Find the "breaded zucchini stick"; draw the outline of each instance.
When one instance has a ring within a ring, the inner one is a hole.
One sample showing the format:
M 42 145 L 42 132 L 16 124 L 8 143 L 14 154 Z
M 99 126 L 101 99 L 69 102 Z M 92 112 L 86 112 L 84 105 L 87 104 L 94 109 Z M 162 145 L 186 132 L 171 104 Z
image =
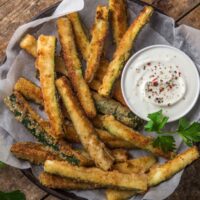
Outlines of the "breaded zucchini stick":
M 92 38 L 89 46 L 88 53 L 87 63 L 86 67 L 85 76 L 85 80 L 89 83 L 93 80 L 97 71 L 99 67 L 101 55 L 102 55 L 103 51 L 104 44 L 105 40 L 108 30 L 108 8 L 105 6 L 97 6 L 95 20 L 92 31 Z
M 21 159 L 29 161 L 34 164 L 39 165 L 44 163 L 46 159 L 47 160 L 63 160 L 59 157 L 60 156 L 51 150 L 46 148 L 42 144 L 30 142 L 18 142 L 14 144 L 13 144 L 10 150 L 16 157 Z
M 52 131 L 55 135 L 55 137 L 62 137 L 64 136 L 63 127 L 63 118 L 57 98 L 56 94 L 55 81 L 55 63 L 54 65 L 55 49 L 56 40 L 55 36 L 50 36 L 40 35 L 37 42 L 37 64 L 40 74 L 40 79 L 42 94 L 44 101 L 45 112 L 47 113 L 49 120 L 51 125 Z
M 28 53 L 34 57 L 37 58 L 37 39 L 32 35 L 29 34 L 25 35 L 22 39 L 20 43 L 20 47 L 26 51 Z M 62 57 L 58 56 L 55 56 L 55 68 L 56 72 L 57 72 L 63 75 L 68 76 L 68 74 L 63 60 Z
M 19 92 L 28 100 L 34 101 L 36 103 L 40 105 L 43 105 L 43 98 L 41 89 L 32 82 L 22 77 L 20 78 L 19 78 L 15 84 L 14 89 L 14 90 Z
M 26 34 L 22 39 L 20 42 L 20 47 L 26 51 L 31 55 L 36 58 L 37 56 L 37 42 L 36 38 L 32 35 L 28 34 Z
M 86 32 L 83 27 L 81 20 L 78 13 L 76 11 L 75 13 L 69 14 L 68 17 L 70 20 L 72 24 L 75 36 L 75 38 L 77 46 L 81 53 L 84 60 L 87 61 L 88 55 L 89 43 L 90 45 L 89 39 L 85 32 Z M 89 85 L 92 90 L 98 91 L 102 83 L 103 78 L 106 73 L 107 69 L 109 65 L 109 60 L 108 60 L 102 56 L 100 60 L 99 68 L 98 69 L 96 73 L 95 77 Z M 123 104 L 126 105 L 123 98 L 121 94 L 122 94 L 121 90 L 120 83 L 117 83 L 115 88 L 114 86 L 113 96 L 114 98 Z
M 37 138 L 37 140 L 50 148 L 54 151 L 59 155 L 61 159 L 67 160 L 69 162 L 73 164 L 80 165 L 91 165 L 91 160 L 89 160 L 79 152 L 74 150 L 63 140 L 59 139 L 59 140 L 55 139 L 53 134 L 51 132 L 47 131 L 44 121 L 38 115 L 23 97 L 22 95 L 15 91 L 12 95 L 4 98 L 4 103 L 15 116 L 16 120 L 23 124 L 25 128 L 29 130 L 31 134 Z
M 45 186 L 50 188 L 57 189 L 75 190 L 90 189 L 94 189 L 101 188 L 99 185 L 95 184 L 86 183 L 74 181 L 73 179 L 70 179 L 55 175 L 50 174 L 45 172 L 42 172 L 39 177 L 40 182 Z M 128 169 L 128 171 L 129 175 L 132 171 L 134 173 L 138 173 L 140 172 L 139 170 L 143 171 L 147 171 L 155 162 L 155 158 L 150 156 L 145 156 L 147 157 L 136 158 L 138 159 L 128 160 L 127 162 L 118 164 L 121 166 L 113 165 L 115 170 L 115 166 L 118 171 L 122 173 L 126 173 Z M 131 193 L 132 195 L 133 191 L 115 191 L 117 190 L 108 189 L 106 194 L 115 193 L 119 193 L 118 196 L 121 195 L 121 197 L 123 192 L 127 195 L 127 194 Z
M 96 134 L 96 132 L 93 126 L 89 120 L 88 120 L 80 106 L 71 89 L 69 85 L 69 83 L 65 77 L 63 77 L 56 80 L 56 85 L 64 104 L 72 121 L 73 124 L 76 131 L 79 136 L 80 140 L 84 147 L 88 152 L 91 157 L 94 161 L 96 165 L 105 170 L 106 170 L 110 169 L 113 163 L 113 158 L 108 150 L 105 146 L 98 138 Z
M 122 105 L 118 102 L 112 99 L 103 97 L 101 96 L 97 93 L 93 92 L 92 95 L 94 99 L 97 110 L 100 113 L 108 115 L 113 115 L 117 118 L 116 119 L 128 126 L 132 128 L 140 128 L 143 124 L 143 120 L 141 119 L 130 111 L 130 109 Z
M 199 152 L 196 146 L 194 146 L 179 154 L 173 159 L 166 162 L 167 163 L 161 164 L 155 165 L 155 166 L 151 168 L 149 173 L 148 174 L 148 185 L 150 186 L 154 186 L 162 182 L 167 180 L 173 176 L 175 174 L 183 169 L 188 165 L 192 163 L 193 161 L 198 159 L 200 155 L 199 156 Z
M 104 187 L 115 187 L 123 189 L 131 190 L 144 191 L 147 189 L 147 184 L 146 175 L 140 174 L 142 175 L 134 174 L 135 173 L 129 174 L 124 174 L 117 171 L 104 171 L 98 168 L 88 168 L 72 166 L 66 162 L 60 161 L 56 161 L 46 160 L 44 166 L 44 170 L 49 173 L 59 175 L 67 178 L 71 178 L 80 181 L 96 184 L 100 185 Z
M 142 149 L 147 150 L 158 156 L 162 156 L 166 158 L 170 158 L 175 155 L 174 154 L 173 152 L 166 153 L 164 152 L 159 148 L 153 147 L 153 139 L 149 137 L 147 137 L 132 129 L 126 126 L 120 122 L 115 119 L 114 116 L 110 115 L 101 115 L 103 116 L 98 116 L 98 120 L 102 123 L 101 125 L 109 132 L 118 138 L 119 138 L 128 142 L 132 143 L 136 147 Z
M 76 92 L 79 100 L 85 112 L 88 117 L 93 118 L 96 114 L 96 110 L 93 99 L 92 98 L 90 90 L 82 75 L 82 70 L 81 63 L 79 59 L 74 40 L 73 33 L 70 21 L 66 16 L 65 18 L 61 18 L 57 20 L 57 24 L 60 42 L 62 47 L 62 51 L 64 59 L 65 64 L 67 68 L 69 76 L 69 80 L 70 79 L 74 89 Z
M 132 173 L 143 173 L 147 172 L 156 162 L 156 160 L 154 157 L 150 156 L 143 156 L 145 157 L 140 157 L 136 159 L 130 160 L 126 161 L 128 162 L 117 164 L 115 165 L 115 169 L 116 169 L 121 172 L 129 174 Z M 126 200 L 135 195 L 136 193 L 136 191 L 125 191 L 121 190 L 107 189 L 106 192 L 106 199 L 109 200 Z
M 131 149 L 135 149 L 135 146 L 130 143 L 117 138 L 116 137 L 112 135 L 108 132 L 104 130 L 98 129 L 96 129 L 96 132 L 101 141 L 103 141 L 106 145 L 107 146 L 112 149 L 115 148 L 120 148 Z
M 120 163 L 116 163 L 113 167 L 113 169 L 120 171 L 120 172 L 129 174 L 132 173 L 144 173 L 150 169 L 156 162 L 156 158 L 152 156 L 145 156 L 137 158 L 129 160 L 128 160 L 125 162 Z
M 118 101 L 123 105 L 127 107 L 127 105 L 123 97 L 122 91 L 121 88 L 121 78 L 117 80 L 114 85 L 112 93 L 112 97 Z
M 128 23 L 127 16 L 126 3 L 125 1 L 127 0 L 109 0 L 109 9 L 111 20 L 112 29 L 114 40 L 117 46 L 119 45 L 121 39 L 127 30 L 128 26 L 127 21 Z
M 31 100 L 34 102 L 40 104 L 38 105 L 43 105 L 43 101 L 42 94 L 40 87 L 36 86 L 35 84 L 28 80 L 24 78 L 20 78 L 15 85 L 14 89 L 22 94 L 27 100 Z M 104 130 L 98 129 L 96 129 L 96 132 L 99 138 L 110 148 L 120 148 L 133 149 L 134 147 L 132 144 L 125 141 L 120 140 L 113 136 L 111 134 Z M 80 143 L 79 137 L 78 136 L 71 122 L 68 122 L 68 123 L 64 125 L 64 137 L 69 141 L 75 143 Z M 42 126 L 47 132 L 51 131 L 50 125 L 49 122 L 45 121 L 43 121 L 42 124 Z
M 44 172 L 42 172 L 39 177 L 39 180 L 41 184 L 49 188 L 56 189 L 73 190 L 85 190 L 101 188 L 100 186 L 93 184 L 86 183 L 80 182 L 75 181 L 71 179 L 61 177 L 61 176 L 54 175 Z
M 115 150 L 111 150 L 111 153 L 114 158 L 115 158 L 115 162 L 118 163 L 126 162 L 128 159 L 128 152 L 126 150 L 122 149 L 113 149 Z
M 142 28 L 148 21 L 153 12 L 153 8 L 149 6 L 145 6 L 138 16 L 131 25 L 122 38 L 114 54 L 113 59 L 110 63 L 106 74 L 103 79 L 103 82 L 101 86 L 98 91 L 99 94 L 103 96 L 109 96 L 111 92 L 113 85 L 120 75 L 125 63 L 129 57 L 133 44 L 134 40 L 135 40 L 137 35 Z
M 68 17 L 73 27 L 74 32 L 75 36 L 76 44 L 81 53 L 82 56 L 85 61 L 87 60 L 88 56 L 88 48 L 90 43 L 87 35 L 81 22 L 78 12 L 75 12 L 70 14 L 69 13 Z

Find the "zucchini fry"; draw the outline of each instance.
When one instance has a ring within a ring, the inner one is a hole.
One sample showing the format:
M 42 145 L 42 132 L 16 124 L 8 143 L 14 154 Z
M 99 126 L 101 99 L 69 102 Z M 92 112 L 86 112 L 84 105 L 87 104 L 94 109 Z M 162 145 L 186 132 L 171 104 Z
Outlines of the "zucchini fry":
M 132 173 L 137 173 L 137 174 L 146 172 L 156 163 L 156 159 L 154 157 L 150 156 L 143 156 L 145 157 L 136 158 L 138 159 L 128 160 L 128 161 L 124 163 L 120 163 L 115 165 L 115 169 L 121 172 L 129 174 Z M 106 192 L 106 199 L 109 200 L 126 200 L 135 195 L 136 193 L 136 191 L 125 191 L 121 190 L 107 189 Z
M 57 24 L 60 42 L 62 47 L 62 51 L 64 59 L 65 65 L 66 65 L 69 76 L 69 78 L 72 84 L 74 89 L 77 93 L 78 98 L 85 112 L 88 117 L 92 118 L 96 115 L 96 111 L 93 99 L 92 98 L 90 90 L 82 75 L 82 70 L 81 63 L 79 59 L 74 40 L 73 33 L 70 21 L 66 16 L 65 18 L 61 18 L 57 20 Z
M 121 39 L 127 30 L 128 26 L 127 21 L 128 23 L 127 16 L 126 4 L 125 0 L 109 0 L 109 9 L 111 20 L 112 29 L 114 40 L 117 46 L 119 45 Z
M 174 159 L 170 160 L 163 164 L 160 164 L 153 166 L 148 174 L 148 185 L 150 186 L 154 186 L 162 182 L 167 180 L 173 176 L 175 174 L 183 169 L 188 165 L 199 158 L 199 152 L 196 146 L 194 146 L 181 153 L 177 155 Z
M 120 171 L 120 172 L 129 174 L 131 173 L 135 173 L 140 174 L 138 173 L 143 173 L 147 172 L 150 168 L 151 167 L 156 163 L 156 158 L 152 156 L 144 156 L 142 157 L 137 158 L 129 160 L 128 160 L 125 162 L 120 163 L 116 163 L 113 168 L 114 169 Z
M 153 12 L 153 8 L 149 6 L 145 6 L 138 16 L 131 25 L 122 38 L 114 54 L 113 59 L 110 63 L 106 74 L 103 79 L 102 85 L 101 86 L 98 91 L 99 94 L 103 96 L 109 96 L 111 92 L 113 85 L 120 75 L 125 63 L 129 57 L 131 52 L 132 47 L 137 35 L 142 28 L 148 21 Z
M 103 141 L 106 145 L 107 146 L 112 149 L 117 148 L 133 149 L 135 149 L 135 146 L 130 143 L 117 138 L 116 137 L 112 135 L 108 132 L 104 130 L 98 129 L 96 129 L 96 132 L 101 141 Z
M 128 152 L 126 150 L 122 149 L 113 149 L 115 150 L 111 150 L 111 153 L 114 158 L 115 158 L 115 162 L 117 163 L 121 163 L 124 162 L 128 160 Z
M 19 92 L 28 100 L 34 101 L 36 103 L 40 105 L 43 105 L 43 98 L 42 93 L 40 87 L 36 86 L 35 84 L 28 80 L 22 77 L 20 78 L 19 78 L 14 87 L 14 90 Z
M 103 128 L 105 129 L 113 135 L 121 139 L 131 143 L 136 147 L 142 149 L 147 150 L 158 156 L 161 156 L 166 158 L 170 158 L 175 155 L 174 154 L 173 152 L 166 153 L 164 152 L 159 148 L 153 147 L 152 140 L 153 142 L 152 138 L 148 137 L 147 137 L 132 129 L 126 126 L 118 121 L 111 115 L 105 115 L 103 116 L 98 116 L 98 120 L 102 123 Z
M 77 180 L 90 183 L 97 184 L 103 187 L 115 187 L 123 189 L 131 190 L 144 191 L 147 189 L 147 184 L 146 175 L 140 174 L 142 175 L 134 174 L 135 173 L 129 174 L 124 174 L 117 171 L 104 171 L 98 168 L 88 168 L 72 166 L 66 162 L 60 161 L 56 161 L 46 160 L 44 166 L 44 170 L 49 173 L 59 175 L 67 178 L 71 178 Z
M 71 179 L 61 177 L 61 176 L 54 175 L 44 172 L 42 172 L 39 177 L 39 180 L 41 184 L 49 188 L 56 189 L 73 190 L 84 190 L 95 189 L 100 188 L 100 186 L 93 184 L 86 183 L 80 182 L 75 181 Z
M 48 36 L 42 35 L 38 38 L 37 45 L 37 65 L 39 69 L 40 75 L 40 79 L 42 94 L 43 95 L 45 111 L 47 114 L 51 125 L 52 131 L 55 135 L 55 137 L 63 137 L 64 134 L 63 129 L 63 118 L 58 101 L 56 95 L 55 81 L 54 60 L 56 38 L 53 36 Z
M 138 117 L 129 110 L 130 109 L 122 105 L 118 102 L 112 99 L 106 98 L 101 96 L 97 93 L 93 92 L 92 95 L 94 99 L 96 106 L 98 112 L 104 114 L 109 115 L 113 115 L 117 118 L 116 119 L 128 126 L 135 129 L 138 128 L 140 128 L 143 124 L 143 120 Z M 95 123 L 95 120 L 94 121 Z
M 79 49 L 84 60 L 86 61 L 88 57 L 88 48 L 90 43 L 86 33 L 86 31 L 85 31 L 80 19 L 78 12 L 75 12 L 70 14 L 69 13 L 68 17 L 73 27 L 74 32 L 75 36 L 76 43 L 78 48 Z
M 118 101 L 123 105 L 127 107 L 125 100 L 124 100 L 121 88 L 121 79 L 118 79 L 115 83 L 113 88 L 112 95 L 113 98 Z
M 81 53 L 84 60 L 87 61 L 88 55 L 89 43 L 90 45 L 89 39 L 85 32 L 86 32 L 83 27 L 81 20 L 78 13 L 76 11 L 75 13 L 69 14 L 68 17 L 72 24 L 75 36 L 76 43 L 78 48 Z M 98 68 L 94 79 L 89 84 L 90 88 L 96 91 L 100 88 L 104 75 L 105 75 L 109 65 L 109 60 L 102 56 L 100 60 L 99 68 Z M 122 94 L 121 90 L 120 83 L 117 83 L 116 87 L 114 87 L 113 96 L 115 99 L 125 105 L 126 105 L 121 94 Z
M 39 105 L 43 105 L 43 101 L 42 94 L 40 87 L 36 86 L 35 84 L 28 80 L 24 78 L 20 78 L 15 85 L 14 89 L 22 94 L 26 100 L 31 100 L 35 103 L 38 103 Z M 96 132 L 101 141 L 105 142 L 106 146 L 108 146 L 110 148 L 118 148 L 133 149 L 134 147 L 132 144 L 125 141 L 120 140 L 113 136 L 111 134 L 104 130 L 98 129 L 96 129 Z M 64 125 L 64 136 L 69 142 L 76 143 L 80 143 L 79 137 L 78 136 L 73 126 L 69 121 L 68 123 Z M 42 126 L 47 132 L 51 132 L 49 122 L 45 121 L 42 122 Z M 66 109 L 65 108 L 64 106 L 62 110 Z
M 22 39 L 20 43 L 20 47 L 25 50 L 25 51 L 31 55 L 36 58 L 37 56 L 37 42 L 36 38 L 33 35 L 27 34 Z
M 29 161 L 34 164 L 39 165 L 44 163 L 46 159 L 47 160 L 62 160 L 57 154 L 49 149 L 45 148 L 42 144 L 30 142 L 18 142 L 14 144 L 13 144 L 10 150 L 16 157 L 21 159 Z
M 71 119 L 75 129 L 84 147 L 88 152 L 90 156 L 94 161 L 96 165 L 105 170 L 106 170 L 110 169 L 113 163 L 113 158 L 110 154 L 110 153 L 103 143 L 99 140 L 96 134 L 96 132 L 93 126 L 89 120 L 86 117 L 78 102 L 73 93 L 66 78 L 64 77 L 57 79 L 56 81 L 56 85 L 61 97 Z
M 25 35 L 22 39 L 20 43 L 20 47 L 35 58 L 37 58 L 37 39 L 32 35 L 29 34 Z M 56 72 L 57 72 L 63 75 L 68 76 L 68 74 L 63 60 L 62 57 L 58 56 L 55 56 L 55 68 Z
M 4 98 L 4 103 L 15 116 L 16 120 L 23 124 L 25 128 L 29 130 L 31 134 L 37 138 L 37 140 L 50 148 L 54 151 L 59 155 L 61 159 L 67 160 L 69 162 L 73 164 L 80 165 L 87 165 L 85 166 L 91 165 L 91 160 L 89 160 L 79 152 L 74 150 L 63 140 L 59 139 L 59 140 L 55 139 L 53 134 L 49 132 L 46 131 L 44 122 L 26 101 L 23 97 L 22 95 L 15 91 L 12 95 Z
M 97 71 L 99 67 L 101 55 L 102 55 L 103 51 L 104 44 L 105 40 L 108 30 L 108 8 L 105 6 L 97 6 L 95 20 L 93 27 L 92 34 L 92 38 L 89 47 L 88 52 L 88 56 L 86 69 L 85 74 L 85 80 L 89 83 L 93 80 Z

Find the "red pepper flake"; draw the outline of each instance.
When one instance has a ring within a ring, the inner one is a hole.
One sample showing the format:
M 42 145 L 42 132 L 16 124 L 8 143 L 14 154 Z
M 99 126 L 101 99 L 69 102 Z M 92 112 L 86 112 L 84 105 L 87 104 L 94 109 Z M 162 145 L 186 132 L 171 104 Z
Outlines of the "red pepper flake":
M 160 92 L 163 92 L 164 90 L 164 88 L 160 88 Z
M 158 86 L 158 83 L 157 78 L 154 78 L 152 81 L 153 86 Z
M 147 65 L 150 66 L 151 64 L 151 62 L 148 62 Z

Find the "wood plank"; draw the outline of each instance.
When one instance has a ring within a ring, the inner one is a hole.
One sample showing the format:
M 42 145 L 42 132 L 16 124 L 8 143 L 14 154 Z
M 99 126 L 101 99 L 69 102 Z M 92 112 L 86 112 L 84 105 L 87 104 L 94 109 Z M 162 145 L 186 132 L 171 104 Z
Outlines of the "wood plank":
M 156 7 L 162 11 L 166 14 L 172 17 L 176 20 L 180 18 L 184 14 L 193 8 L 199 3 L 200 3 L 200 0 L 160 0 L 154 3 L 155 8 Z
M 31 20 L 33 16 L 38 15 L 41 11 L 50 6 L 61 0 L 50 0 L 46 1 L 34 0 L 14 0 L 16 1 L 10 0 L 6 0 L 8 1 L 1 0 L 0 7 L 0 27 L 4 27 L 0 29 L 0 60 L 3 58 L 7 44 L 16 28 L 22 24 L 23 24 Z
M 200 6 L 199 6 L 196 8 L 191 12 L 179 21 L 178 24 L 185 24 L 191 26 L 195 28 L 200 29 Z
M 152 5 L 154 4 L 155 0 L 141 0 L 141 1 L 149 4 Z
M 7 166 L 4 168 L 0 169 L 0 191 L 8 192 L 16 190 L 20 190 L 25 194 L 26 198 L 26 200 L 38 200 L 42 198 L 46 193 L 40 189 L 25 177 L 19 170 L 12 167 Z

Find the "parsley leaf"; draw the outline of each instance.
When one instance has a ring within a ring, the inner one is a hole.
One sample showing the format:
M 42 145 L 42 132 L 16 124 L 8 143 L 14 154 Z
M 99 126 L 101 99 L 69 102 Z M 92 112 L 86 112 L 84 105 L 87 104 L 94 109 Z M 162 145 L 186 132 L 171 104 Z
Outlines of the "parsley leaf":
M 5 163 L 4 163 L 0 161 L 0 169 L 5 167 L 6 166 Z
M 167 132 L 167 134 L 173 134 L 177 133 L 189 147 L 193 145 L 193 143 L 200 142 L 200 124 L 199 122 L 195 122 L 191 123 L 185 118 L 181 118 L 179 121 L 177 131 Z M 160 111 L 149 114 L 148 117 L 150 119 L 145 126 L 145 130 L 149 132 L 155 132 L 158 134 L 166 134 L 163 130 L 169 118 L 168 117 L 163 115 L 162 110 L 160 110 Z M 164 152 L 171 151 L 175 149 L 175 142 L 173 137 L 171 136 L 165 135 L 163 136 L 158 136 L 153 142 L 153 146 L 161 148 Z
M 189 121 L 185 118 L 181 118 L 179 121 L 178 129 L 177 132 L 180 132 L 188 128 L 190 125 Z
M 169 118 L 163 115 L 162 110 L 161 109 L 160 111 L 149 114 L 148 117 L 151 120 L 144 126 L 146 127 L 144 127 L 146 131 L 150 132 L 154 132 L 154 131 L 158 133 L 161 133 L 162 128 L 163 129 L 167 122 Z
M 165 152 L 172 151 L 176 149 L 175 145 L 175 141 L 173 137 L 174 136 L 159 136 L 153 141 L 153 145 L 154 147 L 158 147 L 160 148 Z
M 0 199 L 3 200 L 26 200 L 26 197 L 25 196 L 21 191 L 17 190 L 16 191 L 10 192 L 1 192 L 0 190 Z
M 182 137 L 184 141 L 188 146 L 192 146 L 194 142 L 200 142 L 200 123 L 196 122 L 193 122 L 191 125 L 188 121 L 187 123 L 187 127 L 186 125 L 185 128 L 181 128 L 181 130 L 179 126 L 178 133 L 181 137 Z

